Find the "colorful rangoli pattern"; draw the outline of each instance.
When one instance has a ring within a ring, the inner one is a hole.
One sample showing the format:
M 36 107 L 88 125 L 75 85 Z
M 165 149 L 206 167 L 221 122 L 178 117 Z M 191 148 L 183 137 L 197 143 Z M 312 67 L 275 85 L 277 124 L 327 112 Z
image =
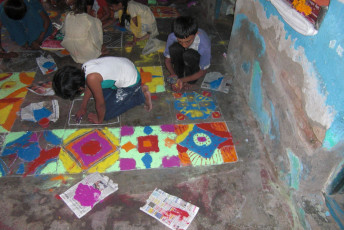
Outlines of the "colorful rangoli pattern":
M 16 175 L 25 175 L 78 173 L 85 172 L 89 173 L 96 172 L 110 172 L 130 170 L 190 166 L 214 165 L 237 161 L 237 156 L 230 132 L 224 122 L 180 125 L 168 125 L 137 127 L 124 126 L 120 128 L 56 130 L 50 131 L 9 133 L 6 137 L 3 151 L 0 157 L 0 168 L 1 176 Z
M 26 95 L 28 90 L 26 87 L 32 83 L 34 79 L 35 72 L 23 72 L 19 73 L 0 73 L 0 112 L 1 116 L 0 117 L 0 132 L 5 132 L 10 131 L 12 127 L 17 116 L 17 112 L 19 111 L 24 98 Z
M 11 175 L 23 175 L 52 174 L 56 173 L 57 160 L 60 150 L 60 146 L 62 139 L 59 135 L 59 129 L 54 131 L 28 132 L 15 132 L 9 133 L 6 137 L 2 154 L 0 156 L 0 171 L 2 176 Z
M 201 119 L 206 119 L 211 116 L 215 109 L 216 109 L 216 105 L 214 101 L 209 97 L 202 95 L 199 94 L 195 92 L 186 92 L 181 95 L 182 94 L 174 94 L 175 100 L 174 105 L 175 109 L 180 112 L 176 115 L 178 120 L 183 120 L 181 115 L 180 114 L 184 115 L 190 119 L 192 120 Z
M 162 67 L 160 66 L 149 66 L 147 67 L 137 67 L 138 71 L 140 72 L 142 83 L 148 86 L 151 93 L 156 93 L 165 92 L 165 87 L 163 74 Z
M 180 16 L 176 8 L 167 6 L 152 6 L 150 7 L 153 13 L 156 18 L 175 18 L 179 16 Z
M 89 129 L 67 130 L 66 137 L 63 141 L 63 145 L 59 157 L 64 167 L 65 171 L 59 173 L 79 173 L 84 171 L 92 173 L 93 172 L 103 172 L 118 160 L 119 154 L 119 129 L 111 129 L 106 128 L 102 129 Z

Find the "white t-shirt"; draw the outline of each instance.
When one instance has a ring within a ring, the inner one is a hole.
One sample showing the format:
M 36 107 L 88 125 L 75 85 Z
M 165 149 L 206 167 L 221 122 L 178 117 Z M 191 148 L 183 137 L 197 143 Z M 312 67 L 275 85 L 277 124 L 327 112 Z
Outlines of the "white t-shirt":
M 103 58 L 93 59 L 83 64 L 82 69 L 84 70 L 86 78 L 89 74 L 94 73 L 98 73 L 102 76 L 103 80 L 102 84 L 102 88 L 122 88 L 131 86 L 137 83 L 138 79 L 138 72 L 135 66 L 129 59 L 122 57 L 101 57 Z

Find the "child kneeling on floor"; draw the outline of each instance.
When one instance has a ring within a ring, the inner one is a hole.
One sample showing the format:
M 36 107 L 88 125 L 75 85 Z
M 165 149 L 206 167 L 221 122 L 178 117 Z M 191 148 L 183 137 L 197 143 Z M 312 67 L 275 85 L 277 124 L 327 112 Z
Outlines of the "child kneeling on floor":
M 182 88 L 187 89 L 191 87 L 191 85 L 196 83 L 199 78 L 204 77 L 210 65 L 211 55 L 211 42 L 206 32 L 198 27 L 197 21 L 192 16 L 180 16 L 174 20 L 172 26 L 173 32 L 169 34 L 164 53 L 165 59 L 165 65 L 170 74 L 168 78 L 178 78 L 177 83 L 172 85 L 172 89 L 179 92 Z
M 145 109 L 150 111 L 152 108 L 151 96 L 147 86 L 143 85 L 141 88 L 141 77 L 134 64 L 129 59 L 121 57 L 102 57 L 104 58 L 93 59 L 83 64 L 81 69 L 71 66 L 66 66 L 58 70 L 53 79 L 53 88 L 57 96 L 72 100 L 84 92 L 83 100 L 80 108 L 76 114 L 76 119 L 79 120 L 87 113 L 87 103 L 93 95 L 95 102 L 96 113 L 88 113 L 88 120 L 93 123 L 100 124 L 105 120 L 109 120 L 116 117 L 134 107 L 138 105 L 145 104 Z

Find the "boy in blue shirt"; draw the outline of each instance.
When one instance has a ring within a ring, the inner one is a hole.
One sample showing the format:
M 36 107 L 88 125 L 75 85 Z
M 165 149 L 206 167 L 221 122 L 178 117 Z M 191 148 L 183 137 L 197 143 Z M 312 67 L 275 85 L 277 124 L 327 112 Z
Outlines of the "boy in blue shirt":
M 170 74 L 169 77 L 173 78 L 178 77 L 177 83 L 173 87 L 174 90 L 179 91 L 183 88 L 187 88 L 191 84 L 195 84 L 197 80 L 205 75 L 210 65 L 211 53 L 211 44 L 207 34 L 204 30 L 198 28 L 198 25 L 194 18 L 187 16 L 179 16 L 173 23 L 173 32 L 168 37 L 168 38 L 164 53 L 166 67 Z

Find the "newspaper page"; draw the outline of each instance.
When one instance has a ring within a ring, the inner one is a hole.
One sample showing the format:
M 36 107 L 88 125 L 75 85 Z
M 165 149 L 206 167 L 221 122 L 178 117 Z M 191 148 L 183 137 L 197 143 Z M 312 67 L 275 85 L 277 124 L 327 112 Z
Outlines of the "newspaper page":
M 165 225 L 171 229 L 175 230 L 179 230 L 183 229 L 186 230 L 196 215 L 199 209 L 200 208 L 183 200 L 177 197 L 171 195 L 159 189 L 155 189 L 148 199 L 143 207 L 140 207 L 140 210 L 144 212 L 158 220 Z
M 29 91 L 38 95 L 45 96 L 50 96 L 55 95 L 54 90 L 52 88 L 52 82 L 50 81 L 41 81 L 32 84 L 27 87 L 27 88 Z
M 86 177 L 81 181 L 73 186 L 65 192 L 60 195 L 61 198 L 75 214 L 79 218 L 80 218 L 90 211 L 95 205 L 111 194 L 118 190 L 118 184 L 116 184 L 106 176 L 102 176 L 97 172 L 92 174 L 91 174 Z
M 229 92 L 230 84 L 231 81 L 230 80 L 225 78 L 222 73 L 216 72 L 210 72 L 206 74 L 204 79 L 201 85 L 201 88 L 203 88 L 218 91 L 225 93 L 227 93 Z

